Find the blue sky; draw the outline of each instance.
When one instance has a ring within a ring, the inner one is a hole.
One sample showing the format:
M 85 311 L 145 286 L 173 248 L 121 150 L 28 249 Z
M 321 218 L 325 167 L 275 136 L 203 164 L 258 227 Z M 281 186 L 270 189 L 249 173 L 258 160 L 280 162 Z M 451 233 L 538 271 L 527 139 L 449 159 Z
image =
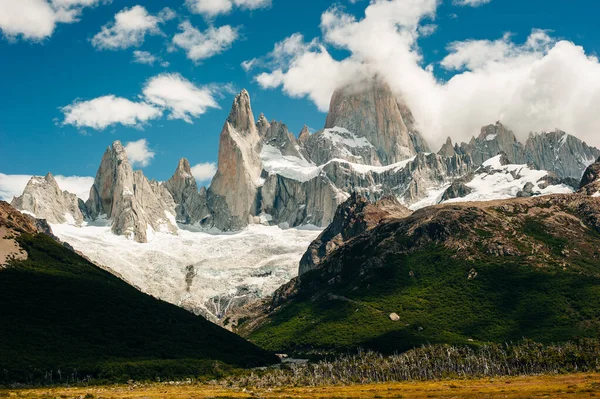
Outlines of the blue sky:
M 395 90 L 406 97 L 434 149 L 443 137 L 450 135 L 458 141 L 477 133 L 477 127 L 505 117 L 513 128 L 524 133 L 560 127 L 597 145 L 599 123 L 590 109 L 592 101 L 600 98 L 600 70 L 593 56 L 600 51 L 600 31 L 597 26 L 600 3 L 592 0 L 493 0 L 479 4 L 453 4 L 451 0 L 382 0 L 371 6 L 368 0 L 330 2 L 319 0 L 212 0 L 227 8 L 211 12 L 198 0 L 148 1 L 114 0 L 107 2 L 99 0 L 27 0 L 31 8 L 19 10 L 23 5 L 13 0 L 0 0 L 0 172 L 7 175 L 53 174 L 68 176 L 94 176 L 104 149 L 117 139 L 125 143 L 144 139 L 152 158 L 148 157 L 142 142 L 137 144 L 142 158 L 138 164 L 149 178 L 168 179 L 181 157 L 187 157 L 192 165 L 217 162 L 219 135 L 235 92 L 248 88 L 256 118 L 263 111 L 267 118 L 281 120 L 296 134 L 306 124 L 316 130 L 324 125 L 326 100 L 334 84 L 350 83 L 368 62 L 368 70 L 383 74 Z M 93 118 L 108 118 L 80 107 L 104 96 L 126 100 L 154 114 L 145 121 L 122 122 L 110 114 L 107 127 Z M 119 36 L 114 23 L 117 13 L 142 6 L 151 28 Z M 182 84 L 193 96 L 209 95 L 213 107 L 201 99 L 188 103 L 172 96 L 170 84 Z M 382 31 L 372 43 L 361 43 L 369 26 L 392 26 L 395 31 Z M 277 56 L 273 46 L 299 33 L 303 40 Z M 157 59 L 152 65 L 134 62 L 134 50 L 146 52 Z M 202 36 L 187 36 L 177 43 L 174 37 L 183 32 L 185 22 Z M 391 56 L 376 50 L 389 38 L 389 45 L 403 50 Z M 376 12 L 381 3 L 390 3 L 398 14 Z M 112 28 L 111 36 L 94 39 L 103 27 Z M 538 105 L 523 112 L 520 100 Z M 188 55 L 184 46 L 195 46 L 196 55 Z M 325 14 L 333 18 L 329 27 L 322 23 Z M 533 29 L 540 29 L 537 36 L 527 45 Z M 496 97 L 500 97 L 482 105 L 481 97 Z M 255 59 L 248 71 L 240 64 Z M 302 63 L 306 56 L 323 61 Z M 34 22 L 22 18 L 29 11 Z M 232 32 L 216 31 L 228 25 Z M 365 19 L 365 8 L 371 7 L 370 15 Z M 514 83 L 518 90 L 506 91 Z M 461 0 L 467 3 L 481 3 L 476 0 Z M 336 71 L 332 80 L 327 71 Z

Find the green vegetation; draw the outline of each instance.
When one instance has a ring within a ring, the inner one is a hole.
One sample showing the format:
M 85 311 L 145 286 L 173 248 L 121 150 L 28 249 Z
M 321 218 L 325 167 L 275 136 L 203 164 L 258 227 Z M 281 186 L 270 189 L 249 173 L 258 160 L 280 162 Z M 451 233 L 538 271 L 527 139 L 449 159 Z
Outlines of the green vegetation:
M 534 240 L 548 247 L 553 256 L 544 267 L 524 256 L 479 256 L 479 260 L 465 260 L 441 245 L 431 244 L 414 252 L 390 250 L 385 248 L 412 248 L 411 237 L 384 230 L 381 234 L 386 240 L 383 248 L 378 237 L 365 244 L 348 246 L 340 257 L 329 261 L 336 264 L 335 272 L 314 271 L 302 277 L 297 297 L 271 315 L 269 321 L 249 336 L 251 341 L 266 349 L 284 352 L 308 352 L 348 351 L 359 347 L 385 353 L 402 352 L 425 344 L 480 345 L 484 343 L 518 341 L 524 338 L 545 343 L 600 337 L 600 280 L 598 262 L 584 253 L 569 258 L 569 268 L 561 265 L 562 253 L 568 245 L 565 239 L 555 237 L 547 232 L 539 221 L 530 218 L 523 227 L 519 240 Z M 600 247 L 600 237 L 589 235 L 589 245 Z M 390 313 L 398 313 L 400 321 L 389 320 Z M 488 236 L 479 231 L 478 236 Z M 366 268 L 365 262 L 373 262 Z
M 258 348 L 239 337 L 213 324 L 182 309 L 144 294 L 107 272 L 96 267 L 78 255 L 59 245 L 47 236 L 22 234 L 17 240 L 30 256 L 27 260 L 15 262 L 7 269 L 0 272 L 0 384 L 16 381 L 32 383 L 45 382 L 63 383 L 95 378 L 111 381 L 126 381 L 130 378 L 136 379 L 177 378 L 206 376 L 217 377 L 231 368 L 264 365 L 277 362 L 276 357 Z

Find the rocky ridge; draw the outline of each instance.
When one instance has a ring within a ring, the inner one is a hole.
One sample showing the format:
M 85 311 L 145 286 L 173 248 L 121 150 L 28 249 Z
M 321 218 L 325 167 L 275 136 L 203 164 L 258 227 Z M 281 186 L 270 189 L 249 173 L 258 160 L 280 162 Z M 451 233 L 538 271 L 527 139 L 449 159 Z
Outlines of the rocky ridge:
M 500 153 L 505 153 L 512 164 L 530 164 L 536 169 L 549 171 L 566 180 L 570 179 L 572 184 L 576 185 L 579 181 L 584 170 L 600 156 L 600 150 L 589 146 L 584 142 L 573 136 L 560 130 L 546 133 L 532 133 L 524 144 L 518 141 L 514 133 L 498 121 L 496 124 L 483 127 L 479 135 L 471 139 L 469 143 L 464 143 L 453 145 L 450 137 L 438 153 L 442 155 L 459 154 L 469 154 L 475 164 L 479 165 Z
M 364 231 L 331 251 L 310 270 L 278 289 L 270 299 L 246 309 L 237 331 L 266 348 L 291 352 L 339 350 L 358 346 L 391 352 L 404 350 L 427 343 L 503 342 L 524 337 L 542 342 L 596 336 L 599 330 L 594 306 L 581 310 L 590 304 L 586 291 L 600 285 L 597 267 L 600 261 L 600 201 L 587 195 L 575 193 L 503 200 L 435 205 L 418 210 L 406 217 L 382 219 L 375 227 Z M 320 238 L 311 244 L 311 249 L 328 246 Z M 389 317 L 394 312 L 402 323 L 390 322 Z
M 24 190 L 22 195 L 13 199 L 11 205 L 20 210 L 32 214 L 33 216 L 45 219 L 50 223 L 66 223 L 74 225 L 81 225 L 87 213 L 85 205 L 75 194 L 60 190 L 58 184 L 50 172 L 44 177 L 40 177 L 36 176 L 30 179 Z
M 147 180 L 140 171 L 133 172 L 121 143 L 115 142 L 104 155 L 89 200 L 79 216 L 74 208 L 72 198 L 64 199 L 56 192 L 50 210 L 33 205 L 40 194 L 31 189 L 17 205 L 22 210 L 38 209 L 39 217 L 47 216 L 55 223 L 64 223 L 64 208 L 73 209 L 75 223 L 80 224 L 86 214 L 93 220 L 104 217 L 111 220 L 114 233 L 125 235 L 139 242 L 147 242 L 154 232 L 177 233 L 176 222 L 225 231 L 242 229 L 251 224 L 294 226 L 309 224 L 324 227 L 333 221 L 338 206 L 355 191 L 372 202 L 392 196 L 413 209 L 452 200 L 488 200 L 520 195 L 527 196 L 566 191 L 566 185 L 574 186 L 587 166 L 600 155 L 600 151 L 563 132 L 532 134 L 524 145 L 519 142 L 512 131 L 500 123 L 484 127 L 469 143 L 455 144 L 449 138 L 437 154 L 430 153 L 408 106 L 394 95 L 388 85 L 376 77 L 353 87 L 343 87 L 334 92 L 324 129 L 311 134 L 305 125 L 297 138 L 283 122 L 269 121 L 263 113 L 255 120 L 248 91 L 244 90 L 236 96 L 221 133 L 217 172 L 208 189 L 198 189 L 187 160 L 181 160 L 173 176 L 165 184 Z M 500 177 L 500 171 L 514 184 L 500 196 L 497 192 L 478 193 L 473 184 L 487 176 Z M 504 152 L 508 166 L 487 170 L 482 164 Z M 549 170 L 547 174 L 535 174 L 534 170 Z
M 316 268 L 328 255 L 353 238 L 364 232 L 373 228 L 385 219 L 390 218 L 402 218 L 412 214 L 410 210 L 399 203 L 395 197 L 386 197 L 374 203 L 369 202 L 366 198 L 354 192 L 348 199 L 338 207 L 332 222 L 310 246 L 300 261 L 299 270 L 300 276 Z

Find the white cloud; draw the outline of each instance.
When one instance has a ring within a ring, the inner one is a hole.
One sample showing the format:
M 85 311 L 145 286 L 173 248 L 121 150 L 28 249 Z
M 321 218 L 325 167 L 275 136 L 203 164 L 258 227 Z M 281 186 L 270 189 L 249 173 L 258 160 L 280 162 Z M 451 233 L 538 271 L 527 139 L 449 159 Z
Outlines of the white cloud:
M 232 11 L 234 7 L 238 7 L 242 9 L 252 10 L 269 7 L 271 4 L 271 0 L 186 0 L 186 4 L 189 10 L 193 13 L 202 15 L 208 18 L 211 18 L 221 14 L 226 14 Z
M 64 115 L 63 125 L 71 125 L 82 128 L 87 127 L 99 130 L 118 124 L 135 127 L 140 126 L 151 120 L 159 118 L 168 110 L 168 119 L 181 119 L 192 124 L 192 118 L 197 118 L 211 108 L 220 108 L 215 98 L 225 92 L 230 92 L 232 88 L 228 85 L 214 85 L 199 87 L 180 75 L 164 73 L 151 78 L 147 81 L 138 102 L 112 95 L 108 95 L 85 101 L 77 100 L 61 109 Z
M 152 65 L 156 62 L 160 60 L 160 59 L 149 52 L 147 51 L 135 50 L 133 53 L 134 58 L 134 62 L 137 63 L 149 65 Z
M 150 79 L 146 84 L 143 90 L 143 95 L 146 101 L 155 105 L 170 110 L 169 119 L 182 119 L 189 123 L 192 123 L 192 117 L 197 117 L 203 114 L 210 108 L 220 108 L 215 98 L 215 89 L 212 87 L 198 87 L 178 74 L 161 74 Z
M 202 185 L 201 184 L 210 180 L 215 175 L 217 171 L 217 167 L 215 163 L 201 163 L 196 165 L 191 168 L 192 174 L 195 178 L 198 184 Z
M 143 138 L 137 141 L 131 142 L 126 143 L 124 147 L 127 154 L 128 159 L 132 166 L 137 166 L 144 167 L 148 166 L 156 154 L 148 146 L 147 140 Z
M 0 0 L 0 29 L 4 35 L 10 39 L 14 39 L 18 37 L 28 40 L 42 40 L 52 35 L 58 23 L 72 23 L 78 21 L 84 7 L 94 6 L 102 2 L 102 0 L 54 0 L 50 1 L 44 0 Z
M 108 95 L 85 101 L 76 101 L 69 105 L 62 108 L 61 110 L 65 116 L 63 124 L 79 127 L 88 127 L 99 130 L 102 130 L 112 125 L 121 124 L 128 126 L 135 126 L 153 119 L 159 118 L 163 113 L 160 109 L 152 105 L 142 102 L 133 102 L 127 99 Z
M 141 45 L 144 41 L 147 34 L 153 35 L 162 34 L 159 25 L 167 20 L 172 19 L 175 15 L 173 11 L 167 8 L 162 10 L 158 15 L 151 15 L 143 6 L 137 5 L 130 8 L 126 8 L 117 13 L 114 18 L 114 21 L 103 26 L 100 32 L 95 35 L 92 39 L 92 45 L 98 49 L 118 50 Z
M 197 29 L 188 21 L 183 21 L 179 27 L 182 32 L 177 34 L 173 37 L 173 44 L 185 50 L 188 58 L 195 62 L 212 57 L 229 49 L 238 37 L 238 29 L 227 25 L 216 28 L 211 26 L 202 33 Z
M 466 6 L 477 7 L 491 2 L 491 0 L 453 0 L 453 5 Z
M 9 175 L 0 173 L 0 199 L 8 202 L 12 201 L 13 197 L 21 196 L 26 185 L 32 177 L 31 175 Z M 75 194 L 80 198 L 85 201 L 88 199 L 91 186 L 93 185 L 94 179 L 93 177 L 74 176 L 65 176 L 59 175 L 54 177 L 61 189 Z
M 454 140 L 466 140 L 478 133 L 481 126 L 501 120 L 515 130 L 522 139 L 531 131 L 562 129 L 595 145 L 600 145 L 600 120 L 597 116 L 596 106 L 600 100 L 600 64 L 596 57 L 587 55 L 583 49 L 571 42 L 553 40 L 546 31 L 534 30 L 524 44 L 515 43 L 508 34 L 497 40 L 467 41 L 450 43 L 446 57 L 438 65 L 454 74 L 448 81 L 439 81 L 433 73 L 434 65 L 424 65 L 418 44 L 423 28 L 434 19 L 438 4 L 438 0 L 392 0 L 371 2 L 366 8 L 364 18 L 358 19 L 334 7 L 323 13 L 321 20 L 322 38 L 306 42 L 300 34 L 293 35 L 276 45 L 271 53 L 253 62 L 250 66 L 267 68 L 266 72 L 257 73 L 255 78 L 263 88 L 279 88 L 292 97 L 308 97 L 322 110 L 326 110 L 332 93 L 336 88 L 346 84 L 355 84 L 365 77 L 377 74 L 387 80 L 393 90 L 408 103 L 423 133 L 434 148 L 439 147 L 449 134 Z M 350 55 L 340 60 L 332 58 L 327 46 L 348 51 Z

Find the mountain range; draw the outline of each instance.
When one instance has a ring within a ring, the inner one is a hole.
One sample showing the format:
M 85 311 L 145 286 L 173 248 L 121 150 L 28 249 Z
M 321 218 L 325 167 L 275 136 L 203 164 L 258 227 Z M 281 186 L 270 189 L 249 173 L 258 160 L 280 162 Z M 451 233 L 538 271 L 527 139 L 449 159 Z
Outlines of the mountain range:
M 449 138 L 435 154 L 419 130 L 409 107 L 377 76 L 362 84 L 340 88 L 333 94 L 324 129 L 311 134 L 306 127 L 295 137 L 282 122 L 270 121 L 262 114 L 255 120 L 248 91 L 244 90 L 236 96 L 220 137 L 218 169 L 209 187 L 198 189 L 188 161 L 182 158 L 169 181 L 159 182 L 147 179 L 141 171 L 134 171 L 120 142 L 116 141 L 104 152 L 87 203 L 61 190 L 52 175 L 32 178 L 21 196 L 13 200 L 12 205 L 23 212 L 48 221 L 57 235 L 86 257 L 146 292 L 216 321 L 224 322 L 231 310 L 267 296 L 297 274 L 299 261 L 311 241 L 334 220 L 339 206 L 356 193 L 373 203 L 389 197 L 402 204 L 407 212 L 442 203 L 495 200 L 572 192 L 577 190 L 583 171 L 600 156 L 599 150 L 562 131 L 531 134 L 525 143 L 520 143 L 510 129 L 499 122 L 482 128 L 480 134 L 468 143 L 454 144 Z M 230 252 L 217 259 L 196 251 L 182 259 L 173 260 L 173 256 L 159 248 L 218 241 L 230 238 Z M 255 233 L 256 245 L 250 250 L 257 256 L 248 256 L 247 242 Z M 274 235 L 288 238 L 279 243 L 273 240 Z

